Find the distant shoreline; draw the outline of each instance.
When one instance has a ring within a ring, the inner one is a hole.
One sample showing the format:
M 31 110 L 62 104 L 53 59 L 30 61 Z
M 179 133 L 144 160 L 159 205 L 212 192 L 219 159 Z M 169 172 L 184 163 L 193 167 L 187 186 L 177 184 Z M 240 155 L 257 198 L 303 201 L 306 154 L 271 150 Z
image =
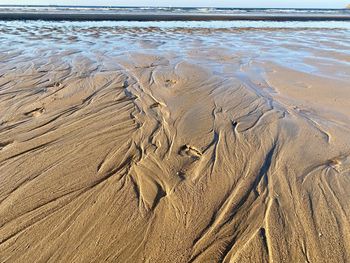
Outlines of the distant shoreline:
M 170 13 L 165 12 L 153 14 L 151 13 L 114 13 L 78 12 L 80 13 L 72 12 L 54 12 L 50 13 L 28 12 L 0 12 L 0 20 L 36 20 L 59 21 L 216 21 L 237 21 L 241 20 L 248 21 L 246 20 L 255 21 L 289 21 L 350 21 L 350 15 L 314 14 L 254 14 L 214 14 L 192 13 Z
M 301 7 L 297 8 L 289 7 L 291 8 L 283 7 L 223 7 L 201 6 L 190 6 L 186 7 L 176 6 L 129 6 L 123 5 L 119 6 L 109 5 L 29 5 L 8 5 L 0 4 L 0 8 L 6 7 L 25 8 L 118 8 L 123 9 L 138 8 L 142 9 L 143 8 L 151 8 L 158 9 L 156 8 L 177 9 L 179 8 L 184 9 L 200 9 L 204 8 L 222 10 L 321 10 L 347 10 L 347 7 L 339 8 L 319 8 Z

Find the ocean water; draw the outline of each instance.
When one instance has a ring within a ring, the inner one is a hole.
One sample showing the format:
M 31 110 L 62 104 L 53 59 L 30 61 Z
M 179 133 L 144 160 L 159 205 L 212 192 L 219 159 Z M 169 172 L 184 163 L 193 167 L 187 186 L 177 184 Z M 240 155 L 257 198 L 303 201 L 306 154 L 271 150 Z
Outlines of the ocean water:
M 260 8 L 211 8 L 203 7 L 199 8 L 167 7 L 127 7 L 105 6 L 61 6 L 11 5 L 0 5 L 0 13 L 39 13 L 69 13 L 78 14 L 82 13 L 105 14 L 112 14 L 125 13 L 150 15 L 155 14 L 188 14 L 216 14 L 241 15 L 245 16 L 254 15 L 287 15 L 292 17 L 297 15 L 340 16 L 350 16 L 350 9 L 302 9 Z M 154 27 L 166 29 L 177 28 L 197 28 L 220 29 L 265 28 L 271 28 L 320 29 L 350 29 L 350 20 L 346 21 L 250 21 L 246 20 L 238 21 L 154 21 L 150 22 L 124 21 L 93 21 L 92 15 L 92 21 L 64 22 L 67 26 L 86 27 L 93 26 L 102 27 L 142 27 L 140 28 Z M 15 27 L 19 22 L 1 21 L 0 17 L 0 26 L 5 26 L 12 23 Z M 29 21 L 34 25 L 40 25 L 41 21 Z
M 117 6 L 51 6 L 25 5 L 0 5 L 0 10 L 16 10 L 39 11 L 49 11 L 54 12 L 71 11 L 80 12 L 84 11 L 113 12 L 121 12 L 126 13 L 130 12 L 135 13 L 135 12 L 144 13 L 159 13 L 163 12 L 178 13 L 199 13 L 206 14 L 210 13 L 217 14 L 250 14 L 252 13 L 276 14 L 280 13 L 285 14 L 323 14 L 346 15 L 350 15 L 350 9 L 311 9 L 279 8 L 224 8 L 202 7 L 151 7 L 143 6 L 145 7 Z
M 346 35 L 350 34 L 350 21 L 242 21 L 166 21 L 153 21 L 149 22 L 129 21 L 50 21 L 46 22 L 42 21 L 30 21 L 25 22 L 21 21 L 0 21 L 0 28 L 11 26 L 15 27 L 28 26 L 40 27 L 41 26 L 63 27 L 71 28 L 69 27 L 82 28 L 96 27 L 111 28 L 149 28 L 172 29 L 212 29 L 210 30 L 219 29 L 229 30 L 242 29 L 293 29 L 297 30 L 312 29 L 337 29 L 346 31 Z
M 212 14 L 266 14 L 277 15 L 275 14 L 304 15 L 312 14 L 323 15 L 350 15 L 350 9 L 306 9 L 298 8 L 300 9 L 292 8 L 224 8 L 202 7 L 151 7 L 143 6 L 145 7 L 117 6 L 51 6 L 23 5 L 0 5 L 0 11 L 10 11 L 12 10 L 17 11 L 21 10 L 22 11 L 39 12 L 43 11 L 56 12 L 100 12 L 113 13 L 117 12 L 124 13 L 150 13 L 154 14 L 161 13 L 181 13 Z

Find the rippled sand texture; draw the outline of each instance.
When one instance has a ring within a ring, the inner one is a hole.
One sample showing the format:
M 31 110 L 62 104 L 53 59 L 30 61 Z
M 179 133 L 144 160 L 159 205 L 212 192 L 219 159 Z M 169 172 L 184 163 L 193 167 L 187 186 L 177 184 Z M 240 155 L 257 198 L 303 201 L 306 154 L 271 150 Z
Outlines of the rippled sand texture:
M 350 262 L 350 207 L 349 64 L 348 55 L 350 42 L 341 36 L 350 33 L 341 31 L 247 30 L 234 31 L 179 30 L 91 28 L 64 28 L 65 24 L 43 24 L 36 27 L 3 25 L 0 76 L 0 262 Z

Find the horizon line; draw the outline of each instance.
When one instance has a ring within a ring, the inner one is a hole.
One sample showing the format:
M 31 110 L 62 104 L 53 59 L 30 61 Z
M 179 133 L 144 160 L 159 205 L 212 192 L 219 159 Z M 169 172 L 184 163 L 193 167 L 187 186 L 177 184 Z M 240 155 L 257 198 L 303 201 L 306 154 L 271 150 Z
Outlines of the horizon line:
M 135 6 L 121 5 L 46 5 L 26 4 L 0 4 L 0 7 L 98 7 L 121 8 L 147 8 L 151 7 L 156 8 L 209 8 L 236 9 L 304 9 L 323 10 L 321 9 L 332 10 L 348 10 L 347 6 L 337 8 L 321 7 L 236 7 L 220 6 L 214 7 L 216 6 L 161 6 L 149 5 L 141 6 L 143 5 L 138 6 L 134 5 Z

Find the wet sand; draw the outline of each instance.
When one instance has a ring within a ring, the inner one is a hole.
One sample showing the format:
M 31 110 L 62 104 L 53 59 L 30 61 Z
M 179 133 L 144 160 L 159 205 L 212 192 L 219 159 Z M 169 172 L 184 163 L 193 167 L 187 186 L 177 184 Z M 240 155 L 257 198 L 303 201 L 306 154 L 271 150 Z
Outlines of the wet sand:
M 350 262 L 350 256 L 350 135 L 349 48 L 349 30 L 233 29 L 220 30 L 198 29 L 123 28 L 110 26 L 82 26 L 64 23 L 19 23 L 1 24 L 0 80 L 0 259 L 4 262 L 333 262 Z

